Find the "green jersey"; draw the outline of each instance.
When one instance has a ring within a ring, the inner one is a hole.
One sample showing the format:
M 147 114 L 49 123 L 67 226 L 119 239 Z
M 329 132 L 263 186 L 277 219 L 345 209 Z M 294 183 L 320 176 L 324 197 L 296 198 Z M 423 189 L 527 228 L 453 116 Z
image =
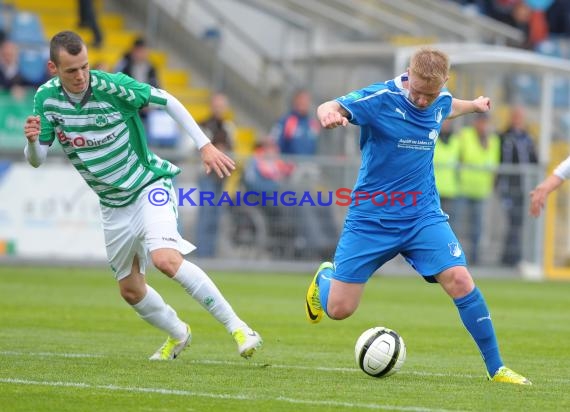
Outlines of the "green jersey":
M 114 74 L 93 70 L 90 73 L 90 85 L 81 102 L 75 104 L 63 89 L 57 77 L 50 80 L 40 87 L 34 96 L 34 114 L 40 116 L 41 126 L 40 143 L 51 145 L 57 137 L 66 155 L 79 173 L 99 197 L 101 204 L 111 207 L 125 206 L 133 202 L 143 188 L 162 177 L 171 177 L 181 172 L 179 168 L 151 152 L 148 147 L 145 131 L 138 113 L 141 108 L 151 103 L 166 105 L 166 100 L 151 94 L 151 86 L 137 81 L 130 77 L 121 73 Z

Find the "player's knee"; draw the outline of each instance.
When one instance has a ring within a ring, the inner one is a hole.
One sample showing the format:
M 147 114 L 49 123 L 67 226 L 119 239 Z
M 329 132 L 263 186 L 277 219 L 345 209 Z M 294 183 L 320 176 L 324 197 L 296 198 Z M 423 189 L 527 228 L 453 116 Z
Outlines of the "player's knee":
M 167 258 L 154 258 L 153 261 L 154 266 L 160 271 L 168 275 L 173 276 L 175 272 L 172 260 L 171 260 Z
M 165 253 L 152 253 L 152 259 L 153 265 L 160 271 L 170 277 L 173 277 L 177 272 L 179 268 L 182 261 L 182 258 L 178 252 L 172 250 L 172 253 L 169 252 Z
M 455 267 L 447 270 L 443 272 L 438 280 L 449 295 L 453 298 L 459 298 L 467 295 L 474 289 L 474 283 L 472 278 L 466 267 Z
M 454 286 L 455 294 L 459 296 L 464 296 L 471 292 L 474 287 L 474 283 L 469 273 L 466 270 L 459 273 L 455 276 L 454 282 Z
M 340 303 L 329 302 L 327 309 L 327 314 L 331 319 L 338 320 L 342 320 L 347 318 L 353 314 L 356 309 L 354 306 L 349 304 L 340 302 Z
M 144 297 L 147 289 L 137 288 L 139 287 L 121 286 L 120 289 L 120 293 L 122 297 L 125 301 L 131 305 L 134 305 L 141 301 Z

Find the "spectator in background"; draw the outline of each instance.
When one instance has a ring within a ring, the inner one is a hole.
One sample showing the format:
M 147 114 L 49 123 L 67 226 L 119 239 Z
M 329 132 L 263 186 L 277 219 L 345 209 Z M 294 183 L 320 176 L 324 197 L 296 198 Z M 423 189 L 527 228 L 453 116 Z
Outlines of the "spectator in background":
M 270 134 L 279 147 L 281 154 L 286 155 L 315 155 L 317 151 L 318 138 L 320 131 L 320 126 L 318 122 L 314 117 L 312 113 L 312 97 L 308 90 L 300 89 L 294 93 L 292 101 L 291 110 L 279 119 L 279 120 L 272 129 Z
M 541 43 L 549 38 L 550 30 L 549 23 L 547 17 L 547 11 L 553 4 L 554 0 L 524 0 L 524 7 L 528 8 L 527 15 L 528 13 L 527 32 L 527 47 L 531 49 L 536 49 Z
M 548 37 L 548 27 L 545 15 L 543 10 L 537 10 L 535 5 L 531 5 L 525 0 L 512 0 L 498 1 L 488 1 L 488 15 L 502 22 L 510 25 L 523 31 L 526 36 L 522 45 L 524 48 L 533 49 L 538 44 Z
M 232 151 L 235 135 L 235 126 L 233 122 L 228 119 L 229 107 L 227 95 L 217 92 L 212 95 L 210 101 L 210 107 L 211 113 L 208 119 L 201 123 L 201 127 L 217 148 L 227 153 Z
M 279 148 L 271 138 L 256 145 L 252 159 L 249 161 L 244 174 L 244 183 L 248 191 L 263 192 L 269 193 L 280 190 L 282 183 L 291 175 L 294 170 L 295 166 L 280 157 Z
M 517 28 L 523 31 L 526 37 L 523 46 L 530 49 L 535 49 L 552 34 L 559 35 L 570 35 L 570 2 L 567 0 L 473 0 L 471 1 L 457 1 L 458 3 L 475 5 L 480 12 L 499 21 Z
M 556 35 L 570 37 L 570 2 L 567 0 L 555 0 L 551 6 L 546 10 L 546 16 L 548 23 L 550 35 Z
M 134 42 L 132 46 L 119 62 L 115 68 L 115 72 L 121 72 L 128 75 L 136 80 L 140 82 L 149 84 L 155 88 L 159 88 L 157 70 L 149 59 L 149 50 L 146 41 L 143 37 L 138 37 Z M 149 124 L 148 114 L 152 109 L 145 107 L 139 113 L 142 120 L 148 130 L 154 130 L 154 126 Z M 163 118 L 159 115 L 159 119 Z
M 517 7 L 521 4 L 523 0 L 482 0 L 478 3 L 480 3 L 481 11 L 488 16 L 507 24 L 514 26 L 518 26 L 517 19 L 516 21 L 515 15 Z
M 522 230 L 525 198 L 528 191 L 525 186 L 523 164 L 536 164 L 538 160 L 533 140 L 527 130 L 525 109 L 521 106 L 514 106 L 511 111 L 511 119 L 508 128 L 500 135 L 501 141 L 501 164 L 520 165 L 520 170 L 501 174 L 498 180 L 498 187 L 507 218 L 507 233 L 505 237 L 501 262 L 506 265 L 513 266 L 520 262 L 522 255 Z
M 211 96 L 210 104 L 211 114 L 209 118 L 200 125 L 205 134 L 209 137 L 213 145 L 221 151 L 227 154 L 233 151 L 235 130 L 235 126 L 232 121 L 227 120 L 228 108 L 228 100 L 226 95 L 222 93 L 216 93 Z M 216 254 L 216 247 L 219 224 L 221 216 L 222 208 L 205 204 L 199 208 L 197 227 L 197 238 L 200 242 L 200 246 L 196 252 L 198 257 L 214 257 Z M 219 199 L 223 189 L 223 180 L 212 174 L 207 174 L 203 173 L 198 180 L 199 190 L 202 192 L 207 191 L 215 194 L 215 199 Z
M 245 167 L 243 181 L 246 191 L 259 193 L 259 196 L 252 198 L 260 201 L 258 206 L 267 222 L 268 248 L 275 258 L 282 258 L 284 251 L 295 248 L 295 240 L 298 233 L 297 225 L 298 221 L 295 217 L 295 208 L 286 206 L 282 204 L 275 204 L 271 201 L 262 202 L 262 194 L 272 195 L 276 192 L 283 192 L 288 181 L 295 169 L 295 165 L 281 158 L 278 147 L 271 136 L 256 145 L 253 155 Z M 277 239 L 278 243 L 270 241 Z
M 23 85 L 23 80 L 20 73 L 18 58 L 18 46 L 13 42 L 9 40 L 5 40 L 0 43 L 0 87 L 5 90 L 10 90 L 15 85 Z
M 451 120 L 447 119 L 442 123 L 441 130 L 435 147 L 434 156 L 434 170 L 437 190 L 440 196 L 441 208 L 449 217 L 450 225 L 455 226 L 454 222 L 457 212 L 457 202 L 459 191 L 459 180 L 460 142 L 458 137 L 453 132 Z
M 470 264 L 479 264 L 479 245 L 483 227 L 483 220 L 484 208 L 487 201 L 493 193 L 496 169 L 500 161 L 500 137 L 493 132 L 490 115 L 486 112 L 475 114 L 472 126 L 465 127 L 459 131 L 461 168 L 459 176 L 460 186 L 460 204 L 458 208 L 459 213 L 458 220 L 463 228 L 462 233 L 469 241 L 470 248 L 466 250 L 466 255 L 470 257 Z
M 0 90 L 4 90 L 10 92 L 14 98 L 21 98 L 25 93 L 25 86 L 34 86 L 26 81 L 21 73 L 19 63 L 19 49 L 16 43 L 9 40 L 5 40 L 0 45 Z
M 143 37 L 138 37 L 134 42 L 131 48 L 123 57 L 116 66 L 115 71 L 124 73 L 136 79 L 137 81 L 147 83 L 154 87 L 158 88 L 159 86 L 157 70 L 149 59 L 149 50 L 146 41 Z
M 541 45 L 541 43 L 549 39 L 551 35 L 560 36 L 570 36 L 570 0 L 453 0 L 457 3 L 467 7 L 473 7 L 481 13 L 501 22 L 517 28 L 523 31 L 526 37 L 523 46 L 530 49 L 535 49 Z
M 92 46 L 99 49 L 102 45 L 103 40 L 103 36 L 98 23 L 98 19 L 93 0 L 78 0 L 79 27 L 89 28 L 93 34 L 93 42 Z

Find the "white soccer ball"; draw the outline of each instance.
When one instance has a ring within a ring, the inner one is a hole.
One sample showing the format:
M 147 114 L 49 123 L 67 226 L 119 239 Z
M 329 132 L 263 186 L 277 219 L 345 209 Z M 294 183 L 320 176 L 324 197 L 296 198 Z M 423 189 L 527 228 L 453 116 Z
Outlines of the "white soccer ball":
M 397 332 L 385 327 L 373 327 L 363 332 L 357 340 L 355 346 L 355 357 L 357 365 L 367 374 L 374 377 L 386 377 L 395 373 L 400 370 L 406 358 L 406 347 L 403 339 Z

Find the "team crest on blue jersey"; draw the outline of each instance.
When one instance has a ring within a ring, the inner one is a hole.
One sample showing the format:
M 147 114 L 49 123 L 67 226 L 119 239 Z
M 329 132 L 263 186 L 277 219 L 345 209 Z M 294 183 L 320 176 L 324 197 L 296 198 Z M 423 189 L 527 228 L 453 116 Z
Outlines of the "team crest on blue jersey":
M 105 116 L 102 114 L 98 114 L 95 119 L 95 122 L 97 126 L 101 127 L 105 126 L 108 122 L 106 116 Z
M 438 124 L 442 122 L 443 118 L 442 110 L 444 110 L 440 107 L 439 107 L 434 110 L 435 120 Z
M 462 253 L 461 249 L 458 243 L 456 242 L 449 242 L 448 245 L 450 250 L 450 254 L 454 257 L 460 257 Z
M 432 129 L 429 134 L 428 137 L 430 140 L 434 141 L 434 144 L 437 141 L 439 134 L 437 130 L 436 129 Z

